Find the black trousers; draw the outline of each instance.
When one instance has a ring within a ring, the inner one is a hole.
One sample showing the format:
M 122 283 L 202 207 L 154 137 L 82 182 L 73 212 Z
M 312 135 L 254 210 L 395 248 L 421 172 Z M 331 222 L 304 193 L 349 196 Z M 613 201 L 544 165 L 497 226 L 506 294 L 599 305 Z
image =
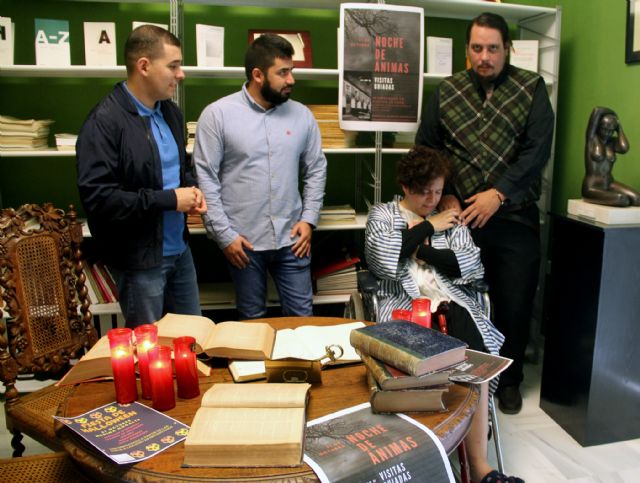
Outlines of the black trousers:
M 501 350 L 501 355 L 513 359 L 513 364 L 501 375 L 500 386 L 517 385 L 522 381 L 524 356 L 529 337 L 533 304 L 538 281 L 540 261 L 540 240 L 538 210 L 537 206 L 533 205 L 516 213 L 516 219 L 492 217 L 484 227 L 471 230 L 473 239 L 480 248 L 482 261 L 485 268 L 485 279 L 490 288 L 490 296 L 493 306 L 492 320 L 495 325 L 505 336 L 505 342 Z

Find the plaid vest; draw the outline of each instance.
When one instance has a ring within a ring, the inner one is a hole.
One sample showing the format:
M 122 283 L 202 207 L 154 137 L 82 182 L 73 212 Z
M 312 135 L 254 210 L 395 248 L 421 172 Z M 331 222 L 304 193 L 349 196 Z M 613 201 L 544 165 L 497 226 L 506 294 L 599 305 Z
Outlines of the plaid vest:
M 493 93 L 490 99 L 484 104 L 475 86 L 466 71 L 460 72 L 442 82 L 440 88 L 440 111 L 441 125 L 445 131 L 445 145 L 453 162 L 455 175 L 453 182 L 458 196 L 463 199 L 492 187 L 507 169 L 509 165 L 515 161 L 521 148 L 521 143 L 536 86 L 540 76 L 531 72 L 511 67 L 511 72 Z M 532 183 L 524 202 L 534 201 L 538 199 L 540 194 L 540 178 Z

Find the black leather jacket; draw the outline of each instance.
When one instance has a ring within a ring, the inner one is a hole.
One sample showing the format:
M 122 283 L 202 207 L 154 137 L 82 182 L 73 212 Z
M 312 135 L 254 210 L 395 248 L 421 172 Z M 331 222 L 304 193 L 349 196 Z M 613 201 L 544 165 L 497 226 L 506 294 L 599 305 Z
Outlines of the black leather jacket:
M 141 117 L 122 82 L 89 113 L 80 131 L 76 147 L 77 182 L 81 199 L 98 252 L 98 256 L 106 263 L 121 269 L 145 269 L 160 266 L 163 254 L 163 211 L 176 209 L 177 199 L 174 190 L 163 190 L 162 168 L 158 150 L 147 118 Z M 191 168 L 186 165 L 184 146 L 183 117 L 178 107 L 172 101 L 161 101 L 162 113 L 176 140 L 180 157 L 181 186 L 192 186 L 196 184 Z M 184 239 L 188 235 L 185 216 Z

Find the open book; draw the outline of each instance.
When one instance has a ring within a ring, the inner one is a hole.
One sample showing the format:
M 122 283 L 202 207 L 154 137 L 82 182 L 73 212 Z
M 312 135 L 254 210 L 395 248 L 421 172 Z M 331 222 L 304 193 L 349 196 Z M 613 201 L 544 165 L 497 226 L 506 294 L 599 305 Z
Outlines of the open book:
M 203 395 L 201 407 L 195 414 L 188 437 L 185 442 L 184 461 L 185 466 L 296 466 L 301 464 L 302 458 L 305 424 L 305 413 L 309 384 L 258 384 L 252 385 L 216 384 Z
M 93 380 L 113 377 L 111 362 L 111 354 L 108 337 L 105 335 L 98 340 L 90 350 L 75 363 L 71 368 L 56 384 L 57 386 L 74 384 Z M 206 376 L 211 373 L 211 368 L 199 360 L 196 360 L 196 365 L 200 373 Z M 137 362 L 134 353 L 134 360 Z
M 351 363 L 360 361 L 360 357 L 350 343 L 350 334 L 352 330 L 366 326 L 362 321 L 328 326 L 303 326 L 293 329 L 282 329 L 277 331 L 271 356 L 269 359 L 276 360 L 291 358 L 306 360 L 320 359 L 321 366 Z M 263 361 L 255 361 L 235 360 L 229 362 L 229 368 L 235 382 L 241 382 L 266 378 L 266 369 Z M 341 346 L 342 354 L 337 350 L 335 361 L 325 357 L 327 346 Z
M 276 331 L 268 323 L 253 323 L 229 321 L 216 324 L 210 319 L 202 316 L 173 314 L 169 313 L 157 322 L 159 343 L 165 345 L 171 345 L 174 338 L 186 335 L 194 336 L 197 346 L 195 350 L 199 353 L 204 352 L 208 355 L 213 357 L 234 358 L 250 360 L 263 360 L 271 356 Z

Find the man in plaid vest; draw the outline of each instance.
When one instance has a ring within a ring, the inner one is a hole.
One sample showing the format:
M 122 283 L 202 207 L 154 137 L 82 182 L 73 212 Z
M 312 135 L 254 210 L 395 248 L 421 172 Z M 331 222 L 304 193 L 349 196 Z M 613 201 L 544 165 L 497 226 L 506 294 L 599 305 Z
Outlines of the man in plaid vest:
M 461 219 L 471 227 L 474 241 L 481 249 L 485 273 L 494 307 L 494 324 L 507 337 L 500 354 L 515 361 L 502 375 L 498 392 L 499 406 L 504 413 L 514 414 L 520 411 L 523 401 L 518 387 L 523 378 L 522 366 L 529 333 L 533 302 L 537 285 L 540 259 L 539 215 L 536 203 L 540 196 L 541 172 L 550 155 L 553 134 L 554 116 L 543 79 L 538 74 L 508 65 L 507 56 L 511 43 L 507 24 L 500 15 L 484 13 L 472 20 L 467 30 L 466 49 L 471 68 L 445 79 L 437 88 L 429 102 L 416 137 L 416 143 L 445 150 L 453 161 L 455 175 L 440 205 L 441 209 L 456 207 L 462 210 Z

